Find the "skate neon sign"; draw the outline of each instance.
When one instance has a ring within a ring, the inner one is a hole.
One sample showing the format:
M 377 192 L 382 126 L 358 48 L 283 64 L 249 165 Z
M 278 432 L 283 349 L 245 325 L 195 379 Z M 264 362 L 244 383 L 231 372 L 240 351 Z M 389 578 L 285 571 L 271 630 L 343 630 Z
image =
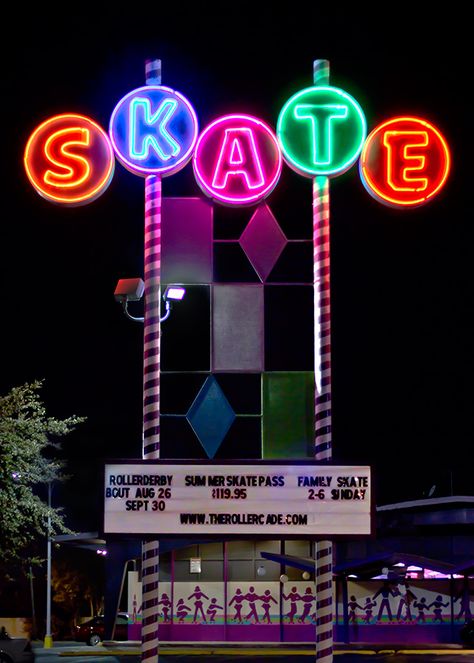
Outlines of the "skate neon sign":
M 277 120 L 275 132 L 265 121 L 250 115 L 232 114 L 216 118 L 199 135 L 197 115 L 191 103 L 180 93 L 162 85 L 149 85 L 131 91 L 116 104 L 111 116 L 108 133 L 90 118 L 71 113 L 47 119 L 34 130 L 27 143 L 24 155 L 24 164 L 28 179 L 38 193 L 49 201 L 68 206 L 80 205 L 92 202 L 107 189 L 114 173 L 114 157 L 135 175 L 165 177 L 177 173 L 192 159 L 195 178 L 202 191 L 214 201 L 227 205 L 255 205 L 269 195 L 278 184 L 284 160 L 289 167 L 305 177 L 335 177 L 349 170 L 359 160 L 360 179 L 370 195 L 383 204 L 401 208 L 415 207 L 429 202 L 440 192 L 448 177 L 451 160 L 447 141 L 435 126 L 422 118 L 402 117 L 388 119 L 372 130 L 368 137 L 366 120 L 362 108 L 354 98 L 343 90 L 327 85 L 306 88 L 294 94 L 284 105 Z

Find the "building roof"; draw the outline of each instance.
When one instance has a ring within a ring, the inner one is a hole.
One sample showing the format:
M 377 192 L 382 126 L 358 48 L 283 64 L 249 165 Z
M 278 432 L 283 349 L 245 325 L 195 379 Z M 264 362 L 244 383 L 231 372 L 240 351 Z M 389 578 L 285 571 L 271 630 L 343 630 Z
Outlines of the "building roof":
M 360 579 L 369 579 L 375 576 L 383 576 L 383 570 L 387 569 L 386 577 L 402 579 L 403 575 L 399 569 L 411 566 L 416 566 L 422 568 L 427 568 L 448 575 L 461 572 L 456 570 L 455 564 L 416 555 L 409 553 L 388 552 L 336 565 L 332 568 L 335 575 L 347 576 L 351 574 L 357 575 Z M 315 572 L 315 560 L 311 558 L 306 558 L 261 551 L 262 558 L 306 571 Z M 474 566 L 474 560 L 470 563 Z

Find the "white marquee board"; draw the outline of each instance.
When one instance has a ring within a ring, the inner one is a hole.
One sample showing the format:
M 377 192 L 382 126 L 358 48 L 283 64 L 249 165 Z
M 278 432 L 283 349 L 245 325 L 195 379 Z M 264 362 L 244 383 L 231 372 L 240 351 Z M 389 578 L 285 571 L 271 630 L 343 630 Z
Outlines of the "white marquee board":
M 105 465 L 104 480 L 104 534 L 123 534 L 169 536 L 267 536 L 296 537 L 370 535 L 372 524 L 371 492 L 372 493 L 370 466 L 343 466 L 323 464 L 310 460 L 302 462 L 257 461 L 250 463 L 239 461 L 221 464 L 196 461 L 172 462 L 152 460 L 140 462 L 128 461 L 114 462 Z

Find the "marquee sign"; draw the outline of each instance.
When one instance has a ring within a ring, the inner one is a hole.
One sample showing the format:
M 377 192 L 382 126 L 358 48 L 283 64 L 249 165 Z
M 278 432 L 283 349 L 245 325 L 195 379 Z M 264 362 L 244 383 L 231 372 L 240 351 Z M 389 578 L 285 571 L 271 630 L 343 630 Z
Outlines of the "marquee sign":
M 369 466 L 352 467 L 323 464 L 309 459 L 300 462 L 276 461 L 232 461 L 225 465 L 195 461 L 117 461 L 105 465 L 104 486 L 104 535 L 119 534 L 166 537 L 213 536 L 250 536 L 263 537 L 280 536 L 290 538 L 320 536 L 371 535 L 372 494 L 371 471 Z

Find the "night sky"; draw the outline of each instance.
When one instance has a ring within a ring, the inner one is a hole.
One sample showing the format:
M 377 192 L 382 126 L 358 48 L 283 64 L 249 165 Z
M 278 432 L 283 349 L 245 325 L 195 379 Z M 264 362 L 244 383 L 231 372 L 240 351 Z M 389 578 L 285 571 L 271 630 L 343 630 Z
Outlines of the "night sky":
M 155 3 L 97 18 L 90 6 L 65 14 L 36 10 L 13 19 L 14 46 L 3 44 L 3 207 L 0 228 L 2 287 L 2 348 L 1 393 L 26 382 L 44 378 L 43 398 L 51 415 L 63 418 L 76 413 L 89 420 L 64 441 L 64 455 L 73 478 L 64 487 L 55 487 L 54 501 L 66 507 L 70 524 L 83 531 L 99 529 L 98 486 L 103 458 L 141 458 L 142 376 L 142 326 L 126 320 L 113 296 L 118 279 L 143 276 L 143 181 L 117 163 L 113 181 L 103 196 L 90 205 L 67 210 L 44 201 L 28 183 L 21 163 L 26 140 L 39 123 L 52 115 L 66 111 L 87 114 L 107 129 L 113 106 L 129 91 L 144 84 L 145 59 L 161 58 L 164 84 L 181 91 L 195 105 L 201 129 L 218 116 L 232 112 L 252 113 L 274 126 L 283 103 L 295 92 L 312 84 L 312 60 L 325 57 L 331 65 L 330 83 L 351 93 L 365 110 L 369 131 L 386 118 L 402 113 L 421 116 L 433 123 L 447 138 L 454 164 L 444 190 L 427 205 L 402 212 L 380 205 L 365 192 L 356 167 L 331 182 L 331 263 L 334 460 L 346 464 L 372 464 L 377 478 L 379 503 L 422 497 L 436 484 L 436 496 L 450 491 L 450 471 L 456 494 L 468 494 L 470 484 L 473 399 L 473 234 L 471 206 L 466 199 L 472 171 L 467 152 L 472 142 L 466 20 L 456 12 L 433 16 L 407 6 L 390 6 L 395 16 L 370 17 L 359 8 L 329 10 L 315 3 L 289 4 L 280 11 L 239 2 L 224 10 L 170 7 Z M 311 183 L 284 166 L 282 179 L 267 203 L 297 216 L 311 202 Z M 190 162 L 181 173 L 163 181 L 164 196 L 201 196 Z

